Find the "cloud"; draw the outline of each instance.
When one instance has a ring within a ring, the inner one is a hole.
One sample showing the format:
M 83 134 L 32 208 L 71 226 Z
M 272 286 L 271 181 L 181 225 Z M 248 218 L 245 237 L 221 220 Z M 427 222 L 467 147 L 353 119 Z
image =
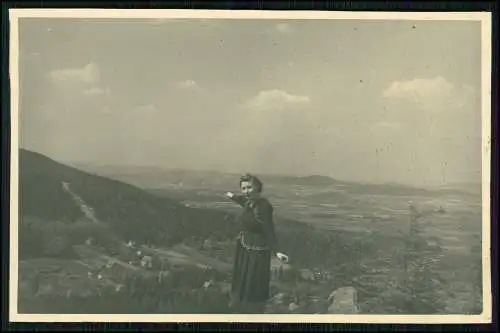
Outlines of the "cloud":
M 196 89 L 200 89 L 199 85 L 193 80 L 189 79 L 188 80 L 177 82 L 176 84 L 179 88 L 184 89 L 190 89 L 188 90 Z
M 280 32 L 280 33 L 287 34 L 292 32 L 292 28 L 290 24 L 288 23 L 279 23 L 275 25 L 276 30 Z
M 453 84 L 452 84 L 442 77 L 438 77 L 431 79 L 424 79 L 418 78 L 408 81 L 395 81 L 383 92 L 383 96 L 387 98 L 418 98 L 452 92 L 454 88 Z
M 245 103 L 246 107 L 253 110 L 260 111 L 286 110 L 300 108 L 310 104 L 311 100 L 308 96 L 294 95 L 290 94 L 285 91 L 276 89 L 274 90 L 268 90 L 262 91 Z
M 66 82 L 70 81 L 75 82 L 94 83 L 99 81 L 100 77 L 100 69 L 98 65 L 94 63 L 90 63 L 81 68 L 73 68 L 61 69 L 55 70 L 49 73 L 51 79 L 56 82 Z
M 453 108 L 461 108 L 467 103 L 474 92 L 473 88 L 467 85 L 455 85 L 439 75 L 438 77 L 432 78 L 417 78 L 407 81 L 394 81 L 383 91 L 382 96 L 387 99 L 410 101 L 415 104 L 426 110 L 438 111 Z
M 91 87 L 91 88 L 84 90 L 83 93 L 85 96 L 94 97 L 106 95 L 109 95 L 110 93 L 110 89 L 108 88 L 104 89 L 99 87 Z

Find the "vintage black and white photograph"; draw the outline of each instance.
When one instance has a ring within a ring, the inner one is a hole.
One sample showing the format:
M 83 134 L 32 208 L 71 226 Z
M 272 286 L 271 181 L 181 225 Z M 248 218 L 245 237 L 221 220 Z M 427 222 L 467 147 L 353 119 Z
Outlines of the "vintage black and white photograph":
M 277 12 L 144 10 L 33 10 L 11 10 L 12 169 L 11 174 L 11 320 L 88 321 L 173 321 L 192 320 L 216 321 L 389 322 L 491 322 L 489 155 L 490 119 L 491 21 L 488 13 L 417 13 L 349 12 Z

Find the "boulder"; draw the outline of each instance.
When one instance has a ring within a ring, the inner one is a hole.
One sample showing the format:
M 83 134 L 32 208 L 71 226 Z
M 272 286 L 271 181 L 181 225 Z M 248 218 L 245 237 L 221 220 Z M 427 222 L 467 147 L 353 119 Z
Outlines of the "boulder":
M 290 312 L 295 313 L 300 309 L 299 305 L 297 305 L 297 304 L 293 302 L 289 304 L 288 309 Z
M 328 298 L 329 303 L 332 304 L 328 308 L 328 313 L 333 314 L 359 314 L 359 309 L 357 305 L 357 292 L 355 288 L 351 287 L 341 287 L 332 292 Z
M 292 266 L 288 264 L 283 263 L 278 260 L 274 258 L 273 258 L 271 262 L 271 276 L 273 280 L 288 280 L 292 278 L 295 274 L 295 272 Z
M 273 301 L 277 304 L 282 304 L 284 300 L 285 296 L 285 293 L 278 293 L 274 295 L 272 299 L 273 299 Z

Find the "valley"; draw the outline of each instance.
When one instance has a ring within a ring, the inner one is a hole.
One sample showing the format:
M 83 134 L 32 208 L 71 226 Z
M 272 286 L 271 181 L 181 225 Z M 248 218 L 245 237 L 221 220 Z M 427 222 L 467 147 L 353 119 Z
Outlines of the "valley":
M 235 221 L 238 207 L 223 198 L 222 193 L 237 189 L 237 176 L 212 173 L 197 176 L 186 172 L 174 174 L 146 171 L 124 173 L 72 168 L 35 153 L 20 150 L 20 269 L 19 273 L 20 311 L 33 312 L 90 311 L 80 304 L 94 304 L 91 310 L 106 313 L 226 313 L 235 238 L 239 229 Z M 283 249 L 292 259 L 287 268 L 273 262 L 273 293 L 267 311 L 271 313 L 324 313 L 328 310 L 327 298 L 334 289 L 349 286 L 357 288 L 360 313 L 412 313 L 405 300 L 406 294 L 400 256 L 405 253 L 412 221 L 417 218 L 422 228 L 421 238 L 426 241 L 415 260 L 435 261 L 422 267 L 437 277 L 422 278 L 420 282 L 429 284 L 421 296 L 438 313 L 475 313 L 481 296 L 477 284 L 480 267 L 481 203 L 478 197 L 462 190 L 430 191 L 418 189 L 374 186 L 348 183 L 320 177 L 298 180 L 268 177 L 264 192 L 276 208 L 276 226 Z M 437 299 L 446 300 L 439 306 Z M 440 279 L 437 286 L 429 286 Z

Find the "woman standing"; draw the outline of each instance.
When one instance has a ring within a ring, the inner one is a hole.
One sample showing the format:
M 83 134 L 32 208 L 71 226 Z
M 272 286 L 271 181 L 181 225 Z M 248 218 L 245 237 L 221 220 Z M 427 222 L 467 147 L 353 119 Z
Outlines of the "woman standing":
M 265 304 L 269 297 L 269 290 L 271 271 L 271 260 L 272 256 L 283 262 L 288 263 L 288 256 L 278 251 L 273 218 L 273 207 L 269 201 L 261 196 L 264 184 L 255 176 L 247 174 L 240 178 L 240 188 L 243 195 L 237 195 L 231 192 L 226 193 L 227 197 L 242 206 L 243 210 L 240 216 L 240 221 L 242 228 L 237 240 L 233 271 L 231 294 L 231 306 L 243 312 L 263 313 Z

